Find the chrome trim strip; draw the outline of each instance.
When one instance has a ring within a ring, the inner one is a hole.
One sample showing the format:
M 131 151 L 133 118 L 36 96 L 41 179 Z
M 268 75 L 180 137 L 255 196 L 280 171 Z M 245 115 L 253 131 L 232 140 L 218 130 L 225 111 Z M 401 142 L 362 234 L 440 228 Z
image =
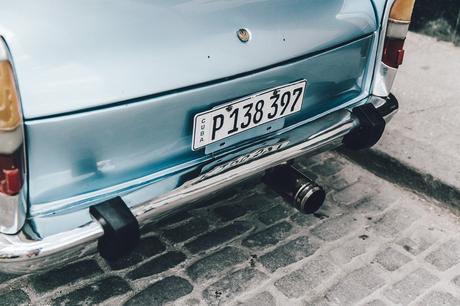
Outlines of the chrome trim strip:
M 350 110 L 342 109 L 308 124 L 320 132 L 309 136 L 304 142 L 255 160 L 211 177 L 204 174 L 187 182 L 180 187 L 168 193 L 132 208 L 133 213 L 142 226 L 162 217 L 167 214 L 218 190 L 224 188 L 265 170 L 302 155 L 319 151 L 325 148 L 339 147 L 344 136 L 358 125 L 358 120 L 352 115 Z M 39 271 L 66 264 L 96 251 L 96 241 L 104 235 L 103 227 L 94 220 L 86 225 L 72 230 L 46 237 L 40 240 L 36 240 L 26 235 L 24 230 L 16 235 L 0 235 L 0 271 L 12 273 L 21 273 Z

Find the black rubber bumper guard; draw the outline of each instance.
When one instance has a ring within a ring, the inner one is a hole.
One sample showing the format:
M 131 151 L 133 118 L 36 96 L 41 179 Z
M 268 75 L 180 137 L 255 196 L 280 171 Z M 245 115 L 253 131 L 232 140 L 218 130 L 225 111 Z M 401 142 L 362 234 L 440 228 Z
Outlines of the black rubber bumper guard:
M 120 197 L 117 197 L 91 207 L 90 210 L 91 215 L 101 224 L 104 230 L 104 236 L 98 240 L 98 251 L 103 258 L 110 260 L 116 259 L 130 253 L 135 248 L 139 241 L 140 235 L 139 223 L 127 205 Z
M 375 145 L 381 138 L 385 129 L 386 123 L 384 117 L 392 113 L 399 108 L 399 104 L 395 96 L 391 94 L 386 100 L 386 102 L 383 107 L 376 108 L 373 104 L 365 104 L 352 109 L 352 114 L 359 120 L 359 125 L 344 137 L 343 143 L 346 148 L 352 150 L 360 150 L 369 148 Z

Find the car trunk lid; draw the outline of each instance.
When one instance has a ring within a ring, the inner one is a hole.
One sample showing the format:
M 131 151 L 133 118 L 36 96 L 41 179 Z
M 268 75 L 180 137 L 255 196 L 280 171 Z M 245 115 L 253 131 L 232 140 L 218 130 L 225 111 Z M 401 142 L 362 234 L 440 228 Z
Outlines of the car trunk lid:
M 365 36 L 377 29 L 374 13 L 370 0 L 334 0 L 324 1 L 308 0 L 296 1 L 274 0 L 252 1 L 243 0 L 223 1 L 178 0 L 164 1 L 121 0 L 115 1 L 60 1 L 42 0 L 31 3 L 11 2 L 0 11 L 0 33 L 8 43 L 14 61 L 23 103 L 23 111 L 26 119 L 40 118 L 106 107 L 111 105 L 132 102 L 237 77 L 281 64 L 299 57 L 320 52 Z M 246 43 L 239 41 L 236 32 L 243 27 L 251 31 L 252 39 Z

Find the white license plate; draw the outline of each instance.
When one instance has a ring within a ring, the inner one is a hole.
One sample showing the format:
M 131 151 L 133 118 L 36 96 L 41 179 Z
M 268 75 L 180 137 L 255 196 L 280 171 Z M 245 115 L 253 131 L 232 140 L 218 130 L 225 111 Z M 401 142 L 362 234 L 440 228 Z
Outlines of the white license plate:
M 194 122 L 192 149 L 197 150 L 208 145 L 253 128 L 297 112 L 301 110 L 306 86 L 306 80 L 279 87 L 266 91 L 229 103 L 199 114 L 195 115 Z

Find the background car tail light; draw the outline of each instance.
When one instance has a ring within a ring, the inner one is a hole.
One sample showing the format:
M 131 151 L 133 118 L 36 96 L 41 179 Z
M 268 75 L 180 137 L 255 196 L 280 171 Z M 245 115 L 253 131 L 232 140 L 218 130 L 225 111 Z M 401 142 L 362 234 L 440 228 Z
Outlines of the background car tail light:
M 0 36 L 0 232 L 8 234 L 13 234 L 19 231 L 24 224 L 26 211 L 26 194 L 24 186 L 25 178 L 25 153 L 23 141 L 23 126 L 19 95 L 15 77 L 14 70 L 8 50 L 5 43 Z
M 414 6 L 416 0 L 396 0 L 393 5 L 390 12 L 382 57 L 382 61 L 387 65 L 394 68 L 398 68 L 402 64 L 404 56 L 404 44 L 409 27 Z

